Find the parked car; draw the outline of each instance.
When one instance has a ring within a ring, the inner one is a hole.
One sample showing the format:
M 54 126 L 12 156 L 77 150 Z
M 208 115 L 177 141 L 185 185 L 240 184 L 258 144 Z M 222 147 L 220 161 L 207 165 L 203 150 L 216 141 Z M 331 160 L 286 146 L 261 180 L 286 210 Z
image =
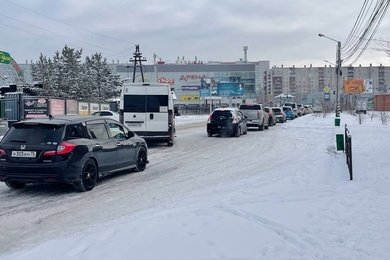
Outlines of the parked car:
M 208 119 L 207 126 L 207 131 L 209 138 L 215 134 L 225 135 L 238 137 L 243 134 L 247 134 L 247 125 L 246 121 L 242 112 L 236 108 L 217 108 L 211 113 Z
M 134 169 L 136 171 L 144 171 L 148 162 L 148 147 L 145 141 L 119 122 L 108 118 L 101 118 L 93 116 L 62 116 L 54 118 L 33 119 L 14 123 L 3 139 L 0 144 L 0 180 L 10 187 L 16 189 L 23 188 L 26 184 L 36 182 L 44 182 L 51 183 L 62 182 L 72 184 L 77 191 L 88 191 L 94 188 L 97 181 L 101 178 L 119 171 Z
M 261 131 L 265 128 L 266 129 L 268 129 L 269 123 L 269 115 L 268 113 L 264 111 L 262 104 L 241 104 L 239 107 L 240 110 L 244 115 L 247 122 L 247 126 L 250 127 L 255 127 L 260 131 Z
M 97 111 L 93 113 L 90 115 L 95 116 L 100 116 L 109 118 L 113 119 L 117 121 L 119 121 L 119 113 L 111 111 Z
M 289 106 L 284 106 L 282 107 L 284 114 L 285 112 L 286 118 L 287 119 L 288 119 L 292 120 L 296 118 L 296 114 L 295 116 L 293 109 Z
M 294 113 L 294 118 L 298 117 L 298 106 L 296 102 L 285 102 L 283 106 L 290 106 L 292 109 L 293 115 Z
M 267 114 L 268 112 L 269 117 L 268 124 L 269 126 L 273 126 L 276 125 L 276 119 L 274 113 L 270 107 L 264 107 L 264 110 Z
M 282 108 L 280 107 L 272 107 L 272 111 L 273 111 L 275 116 L 276 122 L 283 123 L 287 121 L 286 116 Z

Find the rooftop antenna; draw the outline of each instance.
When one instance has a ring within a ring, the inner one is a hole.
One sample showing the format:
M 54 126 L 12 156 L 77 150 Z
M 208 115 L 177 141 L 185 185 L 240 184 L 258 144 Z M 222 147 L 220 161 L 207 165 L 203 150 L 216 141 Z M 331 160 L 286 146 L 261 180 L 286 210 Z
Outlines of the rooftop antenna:
M 142 58 L 142 54 L 139 49 L 139 44 L 135 45 L 136 49 L 133 55 L 134 59 L 131 59 L 128 61 L 133 62 L 133 78 L 132 82 L 134 83 L 135 82 L 135 78 L 136 68 L 139 67 L 141 72 L 142 81 L 144 84 L 144 76 L 143 72 L 142 61 L 146 61 L 146 59 L 144 58 Z

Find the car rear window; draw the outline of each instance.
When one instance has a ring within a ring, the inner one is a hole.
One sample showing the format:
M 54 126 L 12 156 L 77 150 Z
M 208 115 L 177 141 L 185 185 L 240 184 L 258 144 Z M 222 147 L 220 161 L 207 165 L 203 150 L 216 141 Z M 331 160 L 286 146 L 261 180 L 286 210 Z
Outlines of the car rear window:
M 261 110 L 260 105 L 240 105 L 240 110 Z
M 212 117 L 215 118 L 213 117 L 217 118 L 222 116 L 226 118 L 229 118 L 233 116 L 231 111 L 225 110 L 227 111 L 214 111 Z
M 15 124 L 10 130 L 3 140 L 3 143 L 18 143 L 34 145 L 39 144 L 56 144 L 60 142 L 64 127 L 63 125 L 38 124 Z

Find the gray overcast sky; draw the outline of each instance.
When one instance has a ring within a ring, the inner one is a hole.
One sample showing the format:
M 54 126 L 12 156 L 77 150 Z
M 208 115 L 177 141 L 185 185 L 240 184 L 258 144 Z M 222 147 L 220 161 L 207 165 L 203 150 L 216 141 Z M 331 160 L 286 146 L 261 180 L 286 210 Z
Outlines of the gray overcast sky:
M 297 66 L 301 67 L 305 65 L 322 66 L 326 65 L 325 59 L 335 63 L 336 43 L 324 38 L 317 37 L 319 32 L 342 42 L 346 40 L 358 16 L 364 1 L 360 0 L 193 0 L 63 0 L 0 0 L 2 12 L 0 19 L 1 38 L 0 43 L 0 50 L 9 52 L 18 63 L 23 63 L 27 60 L 36 61 L 41 53 L 48 57 L 53 57 L 56 51 L 61 51 L 65 45 L 77 49 L 83 48 L 83 57 L 100 51 L 110 64 L 113 60 L 127 63 L 134 50 L 134 44 L 139 43 L 143 56 L 147 58 L 149 64 L 153 63 L 153 52 L 166 61 L 172 63 L 179 56 L 191 60 L 214 61 L 236 61 L 243 57 L 243 46 L 248 46 L 248 61 L 270 60 L 271 65 Z M 373 41 L 367 50 L 355 65 L 390 65 L 390 58 L 383 52 L 373 50 L 376 45 Z M 375 35 L 375 39 L 390 40 L 390 16 L 386 15 Z

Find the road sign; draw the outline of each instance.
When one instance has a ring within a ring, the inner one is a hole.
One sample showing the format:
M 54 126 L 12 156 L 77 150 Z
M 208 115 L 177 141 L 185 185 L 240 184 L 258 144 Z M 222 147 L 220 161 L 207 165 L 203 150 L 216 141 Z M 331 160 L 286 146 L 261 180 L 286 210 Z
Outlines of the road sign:
M 6 64 L 10 64 L 12 59 L 9 53 L 2 51 L 0 51 L 0 63 Z
M 330 93 L 330 88 L 327 86 L 326 85 L 323 89 L 324 93 Z
M 324 93 L 324 101 L 330 101 L 330 93 Z

